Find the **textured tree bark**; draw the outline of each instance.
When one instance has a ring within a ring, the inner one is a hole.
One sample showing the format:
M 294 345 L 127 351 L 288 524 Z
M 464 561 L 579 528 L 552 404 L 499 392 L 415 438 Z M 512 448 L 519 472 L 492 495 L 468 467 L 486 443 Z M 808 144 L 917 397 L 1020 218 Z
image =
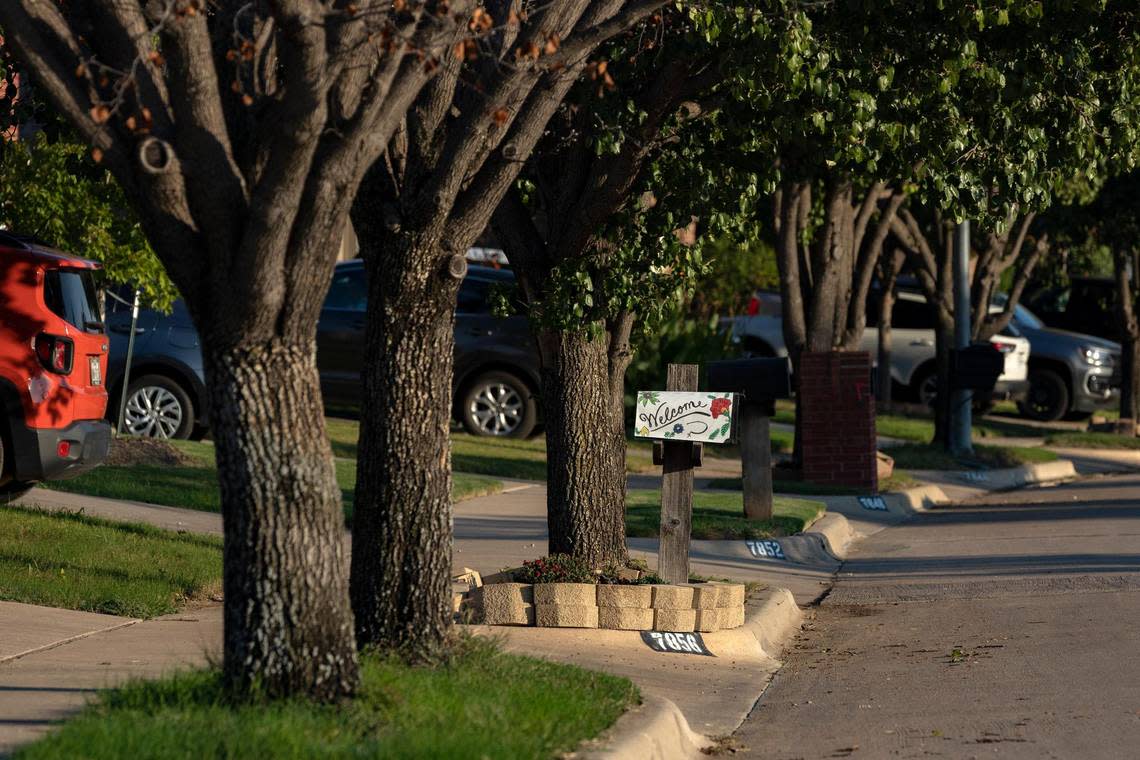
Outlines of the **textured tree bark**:
M 1113 250 L 1115 276 L 1117 285 L 1117 315 L 1119 322 L 1122 346 L 1122 383 L 1120 403 L 1120 418 L 1136 420 L 1140 418 L 1140 355 L 1140 322 L 1136 313 L 1135 300 L 1136 294 L 1129 273 L 1130 259 L 1134 259 L 1128 251 Z
M 892 401 L 893 388 L 891 371 L 892 365 L 893 337 L 892 333 L 893 309 L 896 298 L 895 288 L 899 274 L 906 259 L 905 251 L 896 249 L 882 259 L 882 292 L 880 306 L 877 352 L 878 378 L 876 393 L 876 402 L 883 411 L 889 411 Z
M 891 375 L 893 343 L 892 324 L 895 295 L 892 282 L 890 289 L 884 288 L 880 306 L 880 316 L 877 340 L 877 372 L 876 401 L 882 411 L 889 411 L 892 400 L 892 380 Z
M 951 365 L 951 351 L 954 345 L 954 329 L 953 322 L 940 318 L 936 318 L 936 350 L 937 396 L 935 402 L 935 427 L 932 443 L 945 447 L 950 445 L 950 417 L 952 398 L 950 387 Z
M 365 403 L 362 408 L 353 525 L 350 589 L 359 647 L 380 646 L 397 650 L 412 662 L 431 658 L 445 640 L 451 616 L 449 581 L 452 545 L 450 437 L 455 296 L 459 282 L 438 265 L 445 259 L 434 246 L 396 241 L 365 258 L 369 284 L 369 317 L 366 329 L 362 378 Z
M 623 391 L 628 352 L 612 353 L 609 334 L 591 339 L 586 333 L 545 330 L 539 336 L 542 359 L 542 400 L 547 446 L 549 552 L 573 554 L 598 567 L 610 562 L 623 562 L 626 558 L 624 514 L 626 489 Z
M 232 690 L 264 689 L 271 697 L 305 693 L 319 700 L 332 701 L 351 695 L 357 684 L 357 662 L 346 581 L 345 532 L 341 498 L 325 427 L 313 342 L 296 346 L 276 340 L 227 348 L 211 347 L 208 340 L 204 354 L 209 389 L 224 526 L 224 677 Z

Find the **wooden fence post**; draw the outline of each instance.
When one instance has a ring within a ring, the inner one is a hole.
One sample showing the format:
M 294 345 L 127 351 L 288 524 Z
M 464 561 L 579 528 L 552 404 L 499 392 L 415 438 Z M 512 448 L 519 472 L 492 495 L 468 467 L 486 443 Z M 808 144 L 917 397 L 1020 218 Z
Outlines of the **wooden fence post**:
M 667 583 L 687 583 L 689 578 L 689 555 L 693 485 L 693 443 L 689 441 L 667 441 L 663 444 L 663 465 L 659 557 L 658 573 Z M 698 391 L 698 366 L 693 364 L 669 364 L 666 387 L 667 391 Z
M 770 433 L 770 422 L 764 402 L 745 399 L 740 408 L 740 432 L 739 437 L 742 465 L 742 483 L 744 512 L 746 519 L 771 520 L 773 515 L 773 490 Z

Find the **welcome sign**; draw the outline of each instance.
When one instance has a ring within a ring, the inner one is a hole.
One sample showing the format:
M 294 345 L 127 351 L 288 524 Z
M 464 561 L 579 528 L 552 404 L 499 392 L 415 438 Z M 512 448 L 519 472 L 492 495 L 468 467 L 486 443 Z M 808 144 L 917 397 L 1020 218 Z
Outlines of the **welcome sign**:
M 635 437 L 645 438 L 716 443 L 726 443 L 732 434 L 732 422 L 736 406 L 736 394 L 727 393 L 653 391 L 639 391 L 637 397 L 635 425 Z

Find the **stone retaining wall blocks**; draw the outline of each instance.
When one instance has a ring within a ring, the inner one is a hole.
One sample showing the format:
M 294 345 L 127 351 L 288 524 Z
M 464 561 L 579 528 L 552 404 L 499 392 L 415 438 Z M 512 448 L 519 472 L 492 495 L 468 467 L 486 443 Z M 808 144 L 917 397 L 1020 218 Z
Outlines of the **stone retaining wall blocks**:
M 672 632 L 693 632 L 695 628 L 697 611 L 693 609 L 679 609 L 659 608 L 653 611 L 655 612 L 653 630 Z
M 654 610 L 647 608 L 599 606 L 598 622 L 599 628 L 619 630 L 651 630 L 654 625 Z
M 592 606 L 597 604 L 596 584 L 574 583 L 542 583 L 534 585 L 534 599 L 536 604 L 549 604 L 573 606 Z
M 687 586 L 653 585 L 653 592 L 652 605 L 654 609 L 683 610 L 692 611 L 693 597 L 693 587 Z M 680 629 L 661 629 L 665 630 L 682 630 Z M 693 630 L 689 627 L 688 631 Z
M 529 584 L 503 583 L 482 586 L 475 591 L 476 607 L 481 608 L 483 623 L 490 625 L 534 625 L 535 618 L 532 589 Z
M 743 606 L 745 602 L 745 585 L 739 584 L 717 582 L 716 584 L 720 590 L 718 596 L 718 602 L 717 606 L 723 608 Z
M 507 625 L 534 626 L 536 622 L 535 605 L 506 605 L 499 607 L 492 606 L 490 607 L 484 606 L 481 612 L 482 622 L 487 625 Z M 477 620 L 481 615 L 476 615 Z
M 484 600 L 490 599 L 506 601 L 513 601 L 524 604 L 534 604 L 533 586 L 530 584 L 512 583 L 500 583 L 484 585 L 477 590 Z
M 695 624 L 695 630 L 701 632 L 714 632 L 720 630 L 725 627 L 724 622 L 728 610 L 716 608 L 710 609 L 696 609 Z
M 535 619 L 539 627 L 582 628 L 599 628 L 599 608 L 595 605 L 570 605 L 537 603 Z
M 721 610 L 724 615 L 722 619 L 722 628 L 736 628 L 744 625 L 745 619 L 745 607 L 742 605 Z
M 637 608 L 650 609 L 652 601 L 652 588 L 647 585 L 633 585 L 599 584 L 597 588 L 597 595 L 596 602 L 599 607 L 628 608 Z
M 714 609 L 719 606 L 719 599 L 722 592 L 717 584 L 705 582 L 705 583 L 688 584 L 693 588 L 693 595 L 692 608 L 701 610 Z

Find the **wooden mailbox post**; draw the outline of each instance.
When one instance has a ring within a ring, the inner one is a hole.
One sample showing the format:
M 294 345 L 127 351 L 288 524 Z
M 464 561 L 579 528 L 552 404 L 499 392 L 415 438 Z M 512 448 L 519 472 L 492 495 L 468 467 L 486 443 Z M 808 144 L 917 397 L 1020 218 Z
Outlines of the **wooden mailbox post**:
M 670 583 L 688 582 L 693 486 L 693 468 L 700 465 L 703 443 L 724 443 L 730 437 L 735 406 L 733 393 L 697 393 L 698 365 L 669 364 L 666 391 L 642 391 L 638 393 L 635 417 L 635 436 L 655 439 L 654 462 L 663 466 L 658 574 Z
M 753 358 L 710 362 L 708 366 L 708 385 L 711 391 L 731 391 L 741 394 L 740 403 L 738 437 L 741 449 L 744 514 L 747 519 L 770 520 L 773 515 L 773 493 L 770 430 L 770 418 L 774 413 L 774 401 L 779 398 L 789 398 L 791 394 L 789 368 L 787 358 Z

